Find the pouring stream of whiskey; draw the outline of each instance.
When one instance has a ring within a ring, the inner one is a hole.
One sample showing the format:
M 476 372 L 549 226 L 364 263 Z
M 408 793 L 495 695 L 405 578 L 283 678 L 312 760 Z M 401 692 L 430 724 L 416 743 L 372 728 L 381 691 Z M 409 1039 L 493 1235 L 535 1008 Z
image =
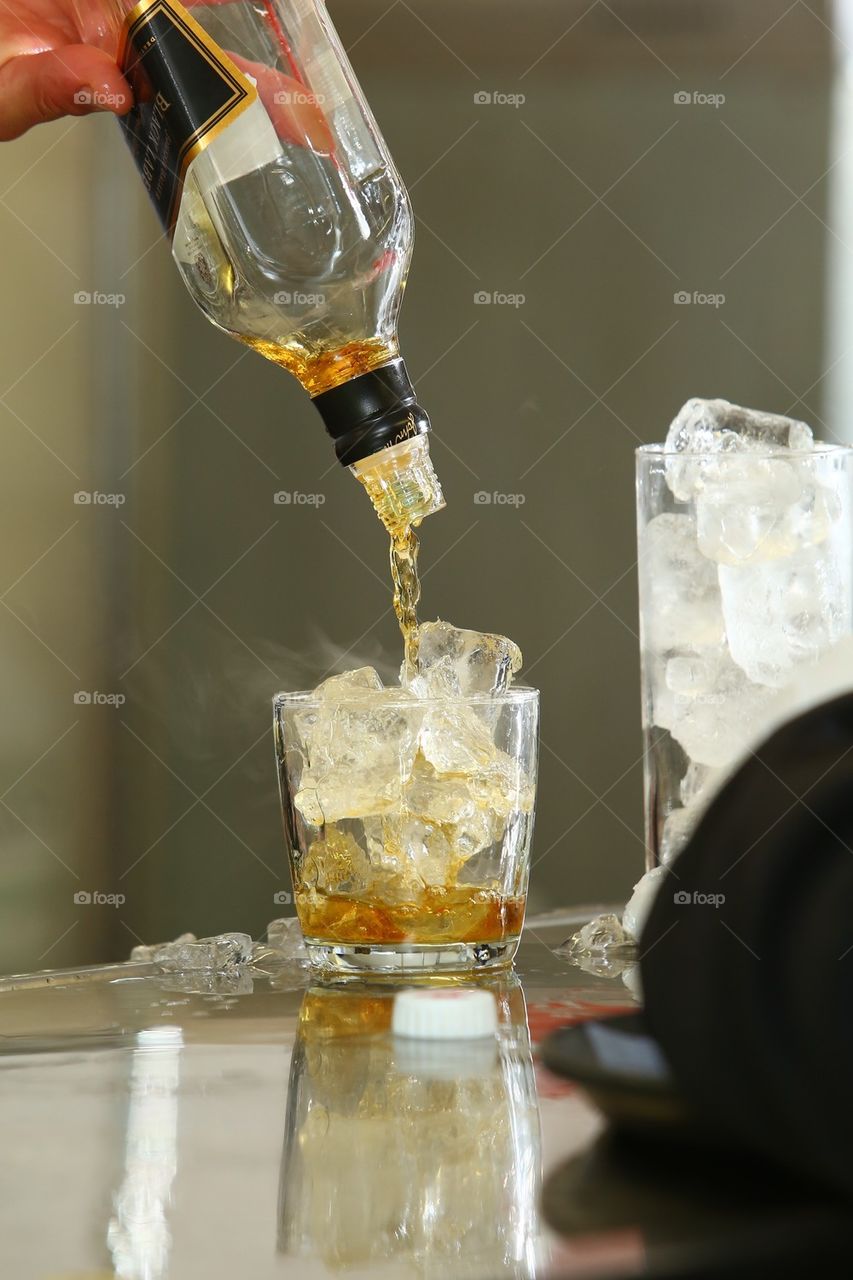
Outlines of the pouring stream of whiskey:
M 391 534 L 390 561 L 394 592 L 393 603 L 404 641 L 404 662 L 408 673 L 413 676 L 417 667 L 417 606 L 420 598 L 421 588 L 417 566 L 419 543 L 413 527 L 409 525 Z

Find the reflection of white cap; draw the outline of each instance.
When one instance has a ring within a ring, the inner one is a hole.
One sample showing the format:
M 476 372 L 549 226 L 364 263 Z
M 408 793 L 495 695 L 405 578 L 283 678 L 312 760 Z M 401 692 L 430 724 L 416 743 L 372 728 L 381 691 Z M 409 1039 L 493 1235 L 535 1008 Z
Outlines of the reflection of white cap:
M 392 1029 L 395 1035 L 428 1040 L 468 1040 L 494 1036 L 497 1030 L 497 1009 L 494 997 L 489 991 L 472 988 L 455 988 L 441 989 L 432 988 L 421 990 L 406 990 L 395 996 L 392 1020 Z

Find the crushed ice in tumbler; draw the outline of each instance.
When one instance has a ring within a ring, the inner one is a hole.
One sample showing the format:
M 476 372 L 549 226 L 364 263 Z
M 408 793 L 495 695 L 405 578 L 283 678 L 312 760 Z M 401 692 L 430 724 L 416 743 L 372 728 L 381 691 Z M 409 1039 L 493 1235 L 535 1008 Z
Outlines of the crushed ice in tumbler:
M 517 644 L 503 636 L 458 628 L 440 620 L 420 624 L 415 633 L 415 645 L 417 653 L 417 671 L 412 690 L 426 697 L 458 697 L 500 694 L 509 688 L 513 677 L 521 668 L 522 656 Z
M 345 941 L 396 941 L 415 936 L 441 940 L 466 925 L 472 939 L 489 938 L 487 928 L 512 934 L 520 928 L 524 899 L 524 873 L 519 869 L 511 899 L 500 891 L 498 858 L 520 858 L 528 843 L 533 807 L 533 759 L 517 760 L 505 750 L 501 727 L 512 720 L 513 709 L 501 701 L 522 664 L 519 648 L 509 639 L 436 622 L 420 624 L 411 651 L 418 656 L 413 670 L 404 664 L 400 686 L 385 689 L 373 669 L 366 668 L 327 679 L 289 720 L 283 751 L 283 790 L 291 794 L 298 836 L 294 865 L 298 910 L 308 939 L 331 931 Z
M 665 446 L 667 454 L 684 456 L 667 458 L 667 480 L 674 494 L 681 502 L 691 500 L 708 480 L 720 474 L 709 454 L 723 455 L 811 450 L 814 442 L 811 428 L 803 422 L 778 415 L 741 407 L 722 399 L 693 398 L 684 405 L 670 426 Z

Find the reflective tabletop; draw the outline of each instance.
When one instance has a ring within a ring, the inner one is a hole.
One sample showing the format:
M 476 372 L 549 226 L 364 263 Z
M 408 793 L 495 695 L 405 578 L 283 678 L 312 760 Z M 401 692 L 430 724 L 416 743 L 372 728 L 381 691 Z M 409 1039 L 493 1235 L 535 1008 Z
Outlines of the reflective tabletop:
M 534 920 L 525 931 L 514 972 L 488 982 L 499 1004 L 498 1039 L 441 1047 L 396 1037 L 389 1030 L 394 985 L 351 981 L 323 986 L 294 964 L 218 984 L 210 975 L 165 975 L 146 966 L 119 966 L 0 980 L 0 1123 L 5 1156 L 0 1215 L 0 1267 L 14 1280 L 103 1278 L 318 1277 L 528 1277 L 585 1270 L 591 1242 L 562 1240 L 541 1219 L 543 1178 L 594 1140 L 603 1122 L 584 1097 L 537 1062 L 537 1045 L 554 1027 L 634 1006 L 623 980 L 586 975 L 554 950 L 577 929 L 577 916 Z M 626 1253 L 625 1239 L 597 1240 L 597 1265 Z

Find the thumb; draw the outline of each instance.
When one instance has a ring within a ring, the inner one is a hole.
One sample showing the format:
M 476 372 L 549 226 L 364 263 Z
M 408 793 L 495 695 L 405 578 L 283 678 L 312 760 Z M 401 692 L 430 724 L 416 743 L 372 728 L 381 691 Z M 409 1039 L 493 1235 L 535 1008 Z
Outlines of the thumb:
M 16 56 L 0 67 L 0 142 L 19 137 L 34 125 L 67 116 L 78 116 L 97 111 L 107 111 L 121 116 L 133 105 L 132 91 L 118 68 L 104 51 L 84 45 L 73 45 L 50 51 Z

